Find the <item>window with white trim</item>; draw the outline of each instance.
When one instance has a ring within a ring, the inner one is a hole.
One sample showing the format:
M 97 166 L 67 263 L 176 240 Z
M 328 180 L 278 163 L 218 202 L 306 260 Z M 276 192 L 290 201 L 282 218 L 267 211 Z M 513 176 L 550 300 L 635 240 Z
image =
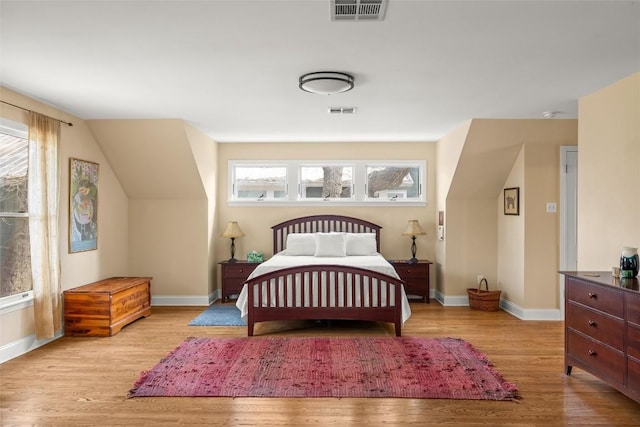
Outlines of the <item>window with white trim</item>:
M 28 125 L 1 118 L 0 123 L 0 307 L 4 307 L 18 303 L 27 298 L 32 298 L 32 287 L 30 253 L 28 200 L 28 166 L 29 158 Z
M 299 181 L 298 200 L 317 200 L 321 199 L 325 201 L 333 199 L 353 199 L 355 196 L 353 189 L 353 165 L 329 164 L 322 165 L 302 164 L 299 170 Z
M 320 204 L 351 205 L 387 205 L 391 203 L 402 205 L 425 205 L 427 201 L 426 187 L 427 166 L 426 161 L 322 161 L 312 160 L 270 161 L 252 161 L 230 160 L 228 164 L 229 187 L 228 192 L 228 201 L 230 205 L 240 205 L 247 206 L 261 204 L 313 205 Z
M 420 172 L 420 167 L 408 164 L 393 164 L 378 163 L 374 164 L 367 164 L 366 171 L 367 181 L 366 186 L 367 192 L 366 197 L 373 199 L 401 200 L 418 199 L 421 193 L 423 185 Z
M 287 169 L 286 165 L 278 164 L 271 165 L 265 164 L 238 164 L 232 169 L 231 190 L 231 198 L 238 200 L 251 200 L 255 201 L 278 200 L 285 200 L 287 197 Z

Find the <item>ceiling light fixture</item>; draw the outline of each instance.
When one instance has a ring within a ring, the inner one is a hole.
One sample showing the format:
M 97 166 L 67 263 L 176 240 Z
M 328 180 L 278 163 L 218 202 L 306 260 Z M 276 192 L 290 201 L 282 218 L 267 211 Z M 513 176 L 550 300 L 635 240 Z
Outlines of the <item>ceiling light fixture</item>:
M 351 90 L 354 86 L 354 79 L 352 75 L 345 73 L 324 71 L 322 72 L 313 72 L 302 75 L 299 79 L 299 88 L 306 92 L 318 94 L 328 95 L 345 92 Z
M 547 119 L 551 119 L 556 117 L 560 112 L 558 111 L 546 111 L 542 113 L 542 116 Z

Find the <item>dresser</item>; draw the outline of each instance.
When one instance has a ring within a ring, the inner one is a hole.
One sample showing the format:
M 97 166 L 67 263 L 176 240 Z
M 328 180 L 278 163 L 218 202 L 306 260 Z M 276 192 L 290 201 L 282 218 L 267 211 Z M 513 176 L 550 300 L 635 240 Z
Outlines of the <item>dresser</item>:
M 231 295 L 239 295 L 242 290 L 243 285 L 250 275 L 260 263 L 243 261 L 238 260 L 234 262 L 224 261 L 219 263 L 221 266 L 221 298 L 223 303 L 227 301 Z
M 565 277 L 565 358 L 566 372 L 569 376 L 574 366 L 582 369 L 601 379 L 634 400 L 640 402 L 640 298 L 638 278 L 620 279 L 612 277 L 610 272 L 562 272 Z
M 151 297 L 150 293 L 151 277 L 114 277 L 64 291 L 64 331 L 66 336 L 112 336 L 119 332 L 123 327 L 140 318 L 149 316 L 151 312 Z
M 429 268 L 432 262 L 425 260 L 420 260 L 414 263 L 410 263 L 402 260 L 390 260 L 390 262 L 400 277 L 405 283 L 405 292 L 408 297 L 415 296 L 422 298 L 423 302 L 430 303 L 430 295 Z

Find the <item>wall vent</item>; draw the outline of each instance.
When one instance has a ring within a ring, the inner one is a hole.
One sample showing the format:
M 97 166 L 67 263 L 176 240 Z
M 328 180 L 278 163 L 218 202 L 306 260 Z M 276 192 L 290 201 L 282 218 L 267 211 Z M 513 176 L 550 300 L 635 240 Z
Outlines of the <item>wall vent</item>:
M 357 107 L 329 107 L 329 114 L 354 114 L 356 113 Z
M 388 0 L 331 0 L 331 20 L 335 21 L 372 20 L 384 20 Z

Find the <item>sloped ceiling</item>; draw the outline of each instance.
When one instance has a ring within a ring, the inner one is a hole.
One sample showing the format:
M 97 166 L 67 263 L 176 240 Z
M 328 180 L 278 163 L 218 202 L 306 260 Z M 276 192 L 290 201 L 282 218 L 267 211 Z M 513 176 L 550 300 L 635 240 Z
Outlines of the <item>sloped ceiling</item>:
M 507 120 L 477 119 L 472 121 L 448 194 L 448 199 L 466 199 L 497 198 L 502 190 L 504 182 L 510 172 L 523 144 L 530 143 L 560 145 L 577 145 L 577 120 L 568 119 L 562 120 Z
M 121 184 L 128 197 L 134 199 L 199 199 L 206 198 L 206 193 L 194 158 L 183 120 L 171 120 L 89 120 L 87 123 Z

